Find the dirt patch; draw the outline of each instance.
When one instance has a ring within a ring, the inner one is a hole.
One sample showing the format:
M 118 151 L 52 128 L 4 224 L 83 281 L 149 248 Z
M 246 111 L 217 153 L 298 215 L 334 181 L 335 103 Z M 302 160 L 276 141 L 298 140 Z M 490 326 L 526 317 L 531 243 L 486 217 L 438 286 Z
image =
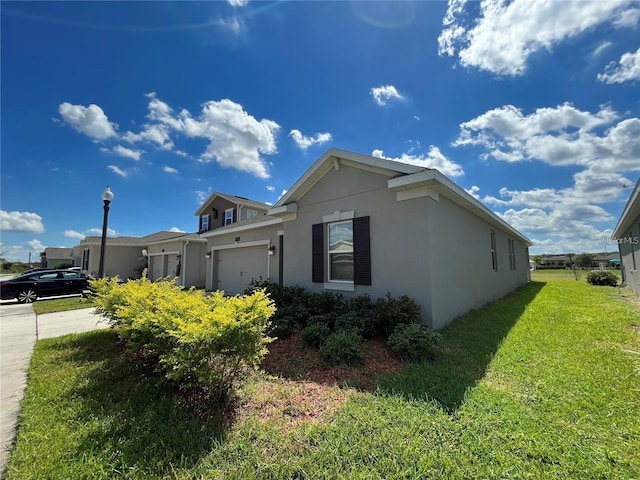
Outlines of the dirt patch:
M 364 345 L 365 359 L 362 366 L 352 367 L 330 366 L 323 361 L 317 349 L 306 347 L 301 343 L 300 335 L 296 334 L 286 338 L 278 339 L 269 345 L 269 352 L 261 364 L 261 369 L 269 374 L 293 380 L 307 381 L 325 385 L 333 385 L 354 387 L 364 391 L 374 391 L 375 383 L 377 375 L 398 373 L 404 370 L 404 365 L 385 345 L 382 338 L 366 339 Z

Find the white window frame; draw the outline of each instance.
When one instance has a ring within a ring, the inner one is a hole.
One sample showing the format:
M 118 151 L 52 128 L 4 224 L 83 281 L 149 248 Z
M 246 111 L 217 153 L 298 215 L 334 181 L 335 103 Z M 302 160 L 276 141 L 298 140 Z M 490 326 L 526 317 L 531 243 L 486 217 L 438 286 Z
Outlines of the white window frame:
M 210 227 L 210 215 L 203 215 L 201 218 L 201 230 L 204 231 L 208 231 Z
M 231 225 L 233 222 L 233 213 L 234 209 L 232 208 L 228 208 L 230 209 L 225 209 L 224 216 L 224 225 Z
M 347 220 L 345 221 L 341 221 L 328 223 L 326 229 L 327 240 L 326 244 L 327 258 L 327 275 L 328 283 L 331 284 L 354 285 L 354 279 L 349 280 L 335 279 L 331 278 L 332 272 L 331 254 L 350 253 L 354 256 L 353 241 L 353 220 Z M 351 226 L 351 230 L 352 238 L 351 237 L 352 246 L 351 250 L 330 250 L 330 235 L 332 226 L 340 225 L 342 224 L 347 224 Z
M 508 238 L 508 242 L 509 262 L 510 270 L 516 270 L 516 265 L 515 246 L 515 242 L 512 238 Z

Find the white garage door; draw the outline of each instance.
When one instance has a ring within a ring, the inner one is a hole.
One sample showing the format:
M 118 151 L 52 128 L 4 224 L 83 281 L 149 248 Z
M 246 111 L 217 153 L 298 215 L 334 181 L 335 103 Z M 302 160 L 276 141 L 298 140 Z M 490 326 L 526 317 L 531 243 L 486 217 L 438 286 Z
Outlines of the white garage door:
M 251 247 L 223 250 L 218 251 L 218 263 L 217 288 L 231 295 L 242 293 L 252 280 L 267 280 L 267 263 L 268 259 L 266 246 Z

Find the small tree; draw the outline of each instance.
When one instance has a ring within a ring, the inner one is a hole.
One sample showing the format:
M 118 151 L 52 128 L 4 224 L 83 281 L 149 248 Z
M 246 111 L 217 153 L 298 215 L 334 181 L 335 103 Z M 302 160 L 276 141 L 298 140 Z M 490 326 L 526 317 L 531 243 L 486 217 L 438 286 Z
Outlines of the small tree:
M 584 268 L 589 268 L 593 266 L 595 256 L 596 255 L 587 253 L 583 253 L 579 255 L 578 255 L 576 259 L 576 264 L 581 267 Z

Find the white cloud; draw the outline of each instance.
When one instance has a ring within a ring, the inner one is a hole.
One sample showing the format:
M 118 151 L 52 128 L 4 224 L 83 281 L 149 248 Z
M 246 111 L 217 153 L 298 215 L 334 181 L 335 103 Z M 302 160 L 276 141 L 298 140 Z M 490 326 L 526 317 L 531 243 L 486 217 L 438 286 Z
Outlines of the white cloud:
M 218 19 L 218 25 L 224 29 L 229 31 L 236 35 L 240 34 L 241 24 L 237 17 L 233 17 L 228 19 L 224 19 L 222 18 Z
M 321 133 L 317 133 L 315 137 L 311 137 L 303 135 L 299 130 L 293 129 L 289 134 L 300 149 L 305 150 L 313 145 L 320 145 L 327 142 L 332 140 L 332 136 L 329 132 Z
M 22 232 L 43 233 L 45 230 L 44 226 L 42 222 L 42 217 L 36 213 L 28 212 L 10 211 L 0 210 L 0 230 L 7 232 L 11 231 Z
M 607 84 L 622 83 L 627 81 L 640 80 L 640 48 L 634 53 L 626 53 L 622 55 L 619 62 L 611 62 L 605 69 L 605 73 L 597 75 L 598 80 Z
M 100 228 L 93 228 L 86 230 L 86 234 L 92 236 L 101 236 L 102 234 L 102 229 Z M 110 228 L 107 228 L 107 236 L 112 237 L 118 236 L 117 235 L 116 231 Z
M 385 106 L 389 100 L 394 99 L 401 100 L 405 97 L 398 93 L 397 89 L 392 85 L 387 85 L 385 86 L 375 87 L 371 88 L 370 92 L 374 99 L 377 104 L 381 106 Z
M 271 192 L 275 192 L 275 187 L 270 185 L 265 187 L 267 188 L 266 189 Z
M 236 7 L 243 7 L 247 5 L 248 4 L 248 0 L 228 0 L 228 2 L 231 6 Z
M 634 14 L 633 0 L 611 1 L 585 1 L 581 0 L 547 1 L 515 0 L 508 2 L 501 0 L 482 0 L 479 6 L 479 18 L 470 19 L 470 13 L 466 10 L 467 2 L 458 0 L 450 0 L 448 10 L 443 20 L 444 28 L 438 40 L 440 55 L 457 56 L 463 66 L 474 67 L 502 75 L 520 75 L 524 73 L 529 56 L 541 50 L 551 51 L 562 41 L 576 36 L 598 25 L 611 23 L 618 27 L 629 26 L 629 20 L 621 21 Z M 478 4 L 471 2 L 474 8 Z
M 480 188 L 478 186 L 474 185 L 465 191 L 478 200 L 480 200 L 480 197 L 478 193 L 480 190 Z
M 436 169 L 448 176 L 454 177 L 463 175 L 464 172 L 461 166 L 445 157 L 440 151 L 438 147 L 431 145 L 427 155 L 415 155 L 408 153 L 404 153 L 399 157 L 393 158 L 384 156 L 384 151 L 377 149 L 372 151 L 372 156 L 379 158 L 401 162 L 426 168 Z
M 178 173 L 178 170 L 170 166 L 165 165 L 163 168 L 163 171 L 167 173 L 176 174 Z
M 134 150 L 118 145 L 110 149 L 106 148 L 101 148 L 101 151 L 108 153 L 113 153 L 119 156 L 125 157 L 126 158 L 130 158 L 139 162 L 141 154 L 145 152 L 141 150 Z
M 136 134 L 132 132 L 128 131 L 122 136 L 122 139 L 130 143 L 135 143 L 143 141 L 149 142 L 156 145 L 159 148 L 163 150 L 171 150 L 174 148 L 174 144 L 170 138 L 169 130 L 165 125 L 151 124 L 145 124 L 142 131 Z
M 27 244 L 31 250 L 35 250 L 39 253 L 44 251 L 46 247 L 45 243 L 44 245 L 40 240 L 34 239 L 27 242 Z M 32 260 L 34 259 L 32 255 Z
M 104 112 L 99 106 L 92 104 L 87 107 L 80 105 L 75 105 L 65 102 L 59 105 L 58 111 L 65 122 L 77 131 L 86 135 L 95 140 L 101 141 L 117 136 L 116 130 L 117 125 L 110 122 Z
M 114 173 L 121 176 L 125 178 L 128 177 L 128 173 L 125 171 L 114 165 L 108 165 L 107 168 Z
M 71 238 L 80 240 L 84 239 L 86 235 L 84 233 L 75 231 L 73 230 L 65 230 L 64 232 L 64 236 L 68 238 Z
M 596 164 L 611 171 L 623 171 L 640 170 L 640 164 L 637 160 L 640 154 L 640 119 L 636 118 L 625 119 L 607 129 L 604 133 L 598 134 L 593 131 L 612 124 L 619 116 L 608 107 L 603 107 L 595 113 L 581 111 L 569 104 L 564 104 L 554 108 L 541 108 L 529 115 L 510 105 L 491 110 L 471 120 L 460 125 L 460 134 L 453 146 L 471 145 L 483 147 L 486 151 L 482 158 L 492 157 L 497 160 L 511 162 L 538 160 L 553 165 L 581 165 L 588 166 Z
M 198 190 L 195 193 L 198 204 L 201 204 L 208 198 L 212 191 L 210 188 L 207 192 Z
M 173 227 L 168 231 L 178 233 L 186 233 L 185 231 L 180 229 L 177 227 Z

